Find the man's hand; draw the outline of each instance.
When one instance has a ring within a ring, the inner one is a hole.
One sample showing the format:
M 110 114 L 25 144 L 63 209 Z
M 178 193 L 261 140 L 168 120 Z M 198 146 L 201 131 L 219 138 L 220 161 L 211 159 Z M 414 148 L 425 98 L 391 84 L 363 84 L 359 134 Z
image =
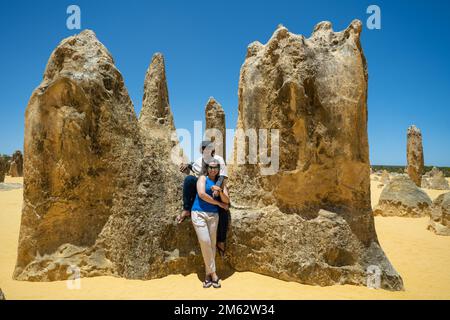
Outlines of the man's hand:
M 177 223 L 179 224 L 184 221 L 185 218 L 190 216 L 190 212 L 187 210 L 183 210 L 183 211 L 180 215 L 179 214 L 176 218 Z
M 213 197 L 217 197 L 221 196 L 219 194 L 222 190 L 221 188 L 215 185 L 211 187 L 211 189 L 213 192 Z
M 224 202 L 219 202 L 219 203 L 218 205 L 225 210 L 228 210 L 229 208 L 229 204 L 223 203 Z
M 182 163 L 180 166 L 180 172 L 184 172 L 183 173 L 188 169 L 188 164 Z

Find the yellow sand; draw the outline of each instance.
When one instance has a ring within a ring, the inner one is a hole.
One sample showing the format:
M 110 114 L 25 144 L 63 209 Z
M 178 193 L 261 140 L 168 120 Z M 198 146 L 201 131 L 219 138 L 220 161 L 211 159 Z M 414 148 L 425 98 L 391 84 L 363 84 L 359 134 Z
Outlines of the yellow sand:
M 393 292 L 349 285 L 325 287 L 303 285 L 295 282 L 287 282 L 249 272 L 236 272 L 222 282 L 222 289 L 203 289 L 196 273 L 187 276 L 173 275 L 160 279 L 145 281 L 108 277 L 86 278 L 81 279 L 81 288 L 69 290 L 66 281 L 46 283 L 37 283 L 16 281 L 11 278 L 15 263 L 22 202 L 22 190 L 0 191 L 0 287 L 8 299 L 450 299 L 450 237 L 438 236 L 426 230 L 427 218 L 413 219 L 415 218 L 375 217 L 377 231 L 380 242 L 393 265 L 402 276 L 405 284 L 405 291 Z M 378 182 L 372 182 L 373 197 L 378 199 L 381 189 L 375 187 Z M 7 182 L 17 182 L 22 180 L 7 178 Z M 434 198 L 439 192 L 432 190 L 430 196 Z

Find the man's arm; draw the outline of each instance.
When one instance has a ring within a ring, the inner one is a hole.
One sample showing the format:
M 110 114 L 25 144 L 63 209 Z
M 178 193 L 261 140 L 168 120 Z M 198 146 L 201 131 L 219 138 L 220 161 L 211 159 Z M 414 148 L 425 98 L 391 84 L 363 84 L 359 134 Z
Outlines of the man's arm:
M 216 183 L 214 184 L 217 186 L 221 188 L 222 188 L 222 186 L 226 178 L 225 176 L 219 176 L 219 177 Z
M 180 171 L 183 173 L 187 175 L 192 171 L 193 162 L 186 164 L 184 163 L 180 165 Z
M 220 164 L 220 168 L 219 177 L 215 185 L 223 189 L 224 185 L 224 183 L 228 177 L 227 174 L 227 167 L 223 158 L 219 156 L 216 156 L 217 161 L 218 160 Z

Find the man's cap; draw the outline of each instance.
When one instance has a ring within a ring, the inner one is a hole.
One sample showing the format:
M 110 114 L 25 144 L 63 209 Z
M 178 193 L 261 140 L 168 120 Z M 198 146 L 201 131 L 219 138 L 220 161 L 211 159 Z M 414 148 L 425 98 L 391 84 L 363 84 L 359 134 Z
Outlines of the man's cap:
M 202 140 L 201 147 L 202 149 L 207 147 L 212 144 L 213 144 L 213 142 L 209 140 L 204 140 L 203 142 Z

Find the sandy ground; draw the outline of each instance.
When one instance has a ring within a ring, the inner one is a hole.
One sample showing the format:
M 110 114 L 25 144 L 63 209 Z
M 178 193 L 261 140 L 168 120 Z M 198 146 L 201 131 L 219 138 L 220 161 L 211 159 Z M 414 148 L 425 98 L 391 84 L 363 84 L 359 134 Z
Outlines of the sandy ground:
M 405 291 L 393 292 L 349 285 L 325 287 L 303 285 L 298 283 L 283 281 L 249 272 L 236 272 L 224 281 L 221 289 L 203 289 L 196 273 L 187 276 L 173 275 L 160 279 L 145 281 L 106 277 L 80 279 L 80 289 L 71 289 L 66 281 L 43 283 L 24 282 L 12 280 L 12 275 L 15 263 L 22 202 L 22 189 L 0 191 L 0 287 L 8 299 L 450 299 L 450 237 L 438 236 L 426 230 L 427 218 L 418 218 L 376 217 L 375 221 L 379 240 L 393 265 L 402 276 L 405 284 Z M 372 182 L 372 200 L 375 205 L 382 189 L 377 187 L 378 182 Z M 443 192 L 435 190 L 426 190 L 432 198 Z M 7 178 L 6 182 L 14 183 L 22 180 Z

